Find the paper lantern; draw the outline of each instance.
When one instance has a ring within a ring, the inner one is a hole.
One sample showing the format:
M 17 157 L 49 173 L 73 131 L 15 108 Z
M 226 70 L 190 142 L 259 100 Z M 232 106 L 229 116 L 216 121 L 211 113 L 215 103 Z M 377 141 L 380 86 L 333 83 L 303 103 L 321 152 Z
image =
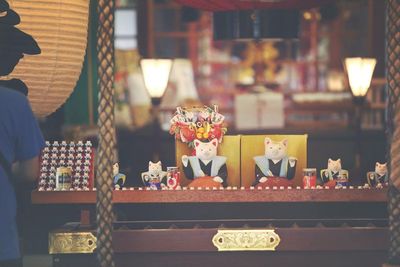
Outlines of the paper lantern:
M 41 55 L 31 56 L 25 56 L 20 62 L 15 69 L 7 78 L 18 78 L 25 82 L 29 89 L 29 99 L 35 114 L 40 117 L 45 116 L 53 112 L 63 104 L 72 92 L 80 75 L 83 63 L 86 48 L 87 40 L 89 5 L 90 0 L 8 0 L 10 7 L 20 15 L 21 19 L 21 23 L 16 26 L 33 37 L 38 43 L 42 51 Z
M 348 74 L 350 87 L 352 92 L 353 96 L 358 97 L 364 97 L 369 89 L 374 70 L 376 63 L 376 59 L 372 58 L 363 58 L 358 57 L 354 58 L 345 58 L 345 66 Z
M 161 98 L 163 95 L 167 87 L 171 69 L 172 65 L 172 60 L 168 59 L 142 59 L 140 62 L 144 80 L 145 85 L 149 93 L 152 98 Z

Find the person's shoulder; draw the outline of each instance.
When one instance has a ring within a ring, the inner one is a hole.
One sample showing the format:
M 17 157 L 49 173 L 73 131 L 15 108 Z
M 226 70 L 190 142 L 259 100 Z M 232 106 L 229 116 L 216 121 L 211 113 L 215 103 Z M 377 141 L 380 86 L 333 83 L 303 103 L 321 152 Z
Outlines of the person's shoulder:
M 6 87 L 0 86 L 0 96 L 9 98 L 10 99 L 19 99 L 23 100 L 26 99 L 26 96 L 21 93 L 17 91 Z
M 0 103 L 2 103 L 2 105 L 14 105 L 18 104 L 23 105 L 27 105 L 28 103 L 27 97 L 21 93 L 14 90 L 10 89 L 9 88 L 0 86 Z

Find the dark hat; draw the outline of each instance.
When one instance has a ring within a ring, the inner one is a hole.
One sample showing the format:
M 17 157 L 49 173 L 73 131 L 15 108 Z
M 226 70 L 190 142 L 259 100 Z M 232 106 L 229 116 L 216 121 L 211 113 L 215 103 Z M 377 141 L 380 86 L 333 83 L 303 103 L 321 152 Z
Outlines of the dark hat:
M 9 4 L 4 0 L 0 0 L 0 22 L 1 24 L 16 25 L 20 23 L 20 17 L 16 12 L 9 8 Z
M 0 53 L 19 53 L 33 55 L 42 53 L 36 41 L 28 34 L 13 26 L 20 23 L 20 17 L 16 12 L 9 8 L 9 4 L 4 0 L 0 0 Z
M 18 52 L 24 54 L 33 55 L 40 54 L 41 50 L 37 43 L 33 38 L 33 37 L 29 35 L 17 28 L 13 26 L 3 25 L 0 22 L 0 53 L 4 52 L 9 53 L 14 52 Z

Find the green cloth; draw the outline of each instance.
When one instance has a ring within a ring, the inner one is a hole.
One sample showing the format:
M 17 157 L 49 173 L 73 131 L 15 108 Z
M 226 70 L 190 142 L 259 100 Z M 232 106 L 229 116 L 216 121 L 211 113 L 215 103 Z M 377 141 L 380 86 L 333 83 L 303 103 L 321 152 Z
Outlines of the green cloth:
M 98 77 L 97 72 L 97 51 L 96 47 L 97 39 L 97 32 L 98 18 L 96 9 L 97 1 L 91 0 L 90 7 L 89 27 L 87 48 L 82 71 L 79 79 L 73 92 L 65 104 L 64 108 L 65 120 L 65 125 L 89 125 L 97 123 L 98 114 L 97 110 L 98 104 L 98 88 L 97 81 Z M 92 112 L 93 116 L 90 116 L 89 105 L 89 100 L 92 101 Z

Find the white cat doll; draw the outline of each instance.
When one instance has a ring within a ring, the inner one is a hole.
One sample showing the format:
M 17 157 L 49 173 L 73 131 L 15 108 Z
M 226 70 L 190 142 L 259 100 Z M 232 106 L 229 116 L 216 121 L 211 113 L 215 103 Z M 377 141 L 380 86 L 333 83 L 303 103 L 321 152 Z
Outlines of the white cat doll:
M 378 162 L 376 162 L 375 167 L 375 171 L 373 172 L 368 172 L 367 175 L 367 179 L 369 186 L 374 187 L 381 187 L 388 181 L 387 172 L 387 163 L 384 163 L 382 164 Z
M 162 185 L 161 184 L 162 179 L 168 174 L 164 171 L 162 171 L 162 164 L 160 160 L 156 163 L 149 161 L 149 168 L 147 172 L 144 172 L 140 175 L 142 176 L 142 180 L 145 186 L 149 186 L 155 189 L 155 188 L 160 189 Z
M 283 177 L 291 180 L 294 178 L 296 169 L 297 159 L 293 157 L 288 157 L 287 152 L 288 141 L 289 140 L 285 139 L 279 142 L 273 142 L 270 138 L 266 137 L 264 141 L 265 149 L 265 155 L 253 157 L 256 164 L 255 169 L 255 173 L 256 179 L 254 185 L 261 183 L 265 183 L 268 179 L 268 177 Z
M 330 157 L 328 160 L 328 164 L 327 169 L 322 169 L 320 173 L 320 177 L 321 179 L 320 183 L 324 184 L 330 181 L 335 181 L 340 182 L 344 186 L 347 182 L 349 177 L 348 172 L 347 170 L 342 169 L 341 160 L 340 158 L 336 160 L 332 160 Z
M 227 169 L 226 162 L 227 158 L 222 156 L 217 156 L 218 141 L 216 138 L 208 142 L 202 142 L 198 140 L 194 140 L 196 156 L 191 156 L 183 155 L 182 158 L 183 169 L 185 174 L 187 178 L 192 180 L 201 177 L 209 176 L 214 177 L 213 180 L 226 186 L 227 174 Z

